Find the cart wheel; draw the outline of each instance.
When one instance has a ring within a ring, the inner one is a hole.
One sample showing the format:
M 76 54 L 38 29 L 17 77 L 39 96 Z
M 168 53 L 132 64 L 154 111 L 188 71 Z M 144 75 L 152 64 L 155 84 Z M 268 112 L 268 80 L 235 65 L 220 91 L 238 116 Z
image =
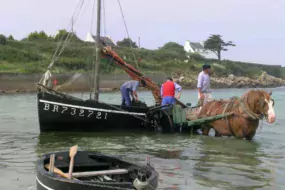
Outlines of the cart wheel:
M 159 113 L 158 115 L 157 111 L 155 112 L 151 112 L 146 114 L 147 122 L 145 124 L 146 127 L 154 129 L 154 132 L 162 132 L 162 128 L 159 123 Z
M 149 125 L 147 126 L 153 127 L 155 132 L 171 133 L 174 132 L 174 128 L 172 120 L 170 116 L 166 111 L 162 110 L 157 110 L 154 112 L 152 112 L 148 114 L 147 115 Z
M 165 111 L 164 110 L 160 110 L 161 117 L 160 118 L 160 124 L 162 127 L 164 133 L 173 133 L 174 131 L 174 127 L 172 119 L 169 114 Z

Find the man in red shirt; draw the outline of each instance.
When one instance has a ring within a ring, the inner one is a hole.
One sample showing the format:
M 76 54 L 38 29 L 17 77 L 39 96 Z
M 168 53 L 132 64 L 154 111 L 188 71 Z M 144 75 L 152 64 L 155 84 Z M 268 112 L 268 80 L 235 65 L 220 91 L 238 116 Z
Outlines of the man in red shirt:
M 182 87 L 175 82 L 172 81 L 174 80 L 170 77 L 168 77 L 165 83 L 163 83 L 161 87 L 161 92 L 162 102 L 161 104 L 162 106 L 167 105 L 171 105 L 175 104 L 175 91 L 178 91 L 176 98 L 179 99 L 181 95 Z
M 54 77 L 53 84 L 53 89 L 56 89 L 58 82 Z

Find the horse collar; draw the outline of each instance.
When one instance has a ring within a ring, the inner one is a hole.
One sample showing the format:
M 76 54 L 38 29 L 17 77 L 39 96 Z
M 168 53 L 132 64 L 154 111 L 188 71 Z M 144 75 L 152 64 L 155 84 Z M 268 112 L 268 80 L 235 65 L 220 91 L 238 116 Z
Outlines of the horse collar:
M 261 114 L 257 114 L 252 111 L 249 106 L 247 101 L 248 95 L 247 95 L 245 96 L 241 99 L 242 109 L 243 107 L 244 111 L 248 114 L 248 116 L 254 120 L 261 119 Z

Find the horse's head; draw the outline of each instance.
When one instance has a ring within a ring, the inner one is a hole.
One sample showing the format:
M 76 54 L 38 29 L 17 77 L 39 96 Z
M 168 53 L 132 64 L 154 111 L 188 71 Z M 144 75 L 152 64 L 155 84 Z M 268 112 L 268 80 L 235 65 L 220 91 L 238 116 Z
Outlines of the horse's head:
M 274 108 L 274 100 L 271 98 L 272 92 L 269 93 L 265 91 L 259 91 L 259 99 L 257 108 L 260 113 L 264 115 L 268 123 L 274 123 L 276 118 Z
M 243 95 L 243 100 L 244 98 L 245 103 L 248 107 L 248 111 L 250 111 L 246 113 L 252 118 L 261 118 L 261 116 L 264 116 L 266 119 L 268 123 L 274 123 L 276 118 L 274 108 L 274 100 L 271 98 L 272 92 L 269 93 L 265 91 L 261 90 L 250 90 Z

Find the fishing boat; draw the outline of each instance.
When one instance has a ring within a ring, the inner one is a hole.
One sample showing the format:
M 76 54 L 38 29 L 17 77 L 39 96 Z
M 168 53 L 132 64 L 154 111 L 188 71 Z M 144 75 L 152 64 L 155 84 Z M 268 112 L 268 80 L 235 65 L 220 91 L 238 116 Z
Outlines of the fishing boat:
M 158 184 L 158 174 L 150 164 L 149 162 L 145 165 L 139 165 L 127 162 L 117 157 L 107 155 L 97 152 L 81 151 L 77 151 L 77 146 L 72 146 L 69 152 L 61 152 L 51 153 L 43 155 L 41 159 L 38 160 L 37 165 L 37 175 L 36 179 L 37 183 L 37 190 L 77 190 L 81 189 L 92 190 L 99 190 L 118 189 L 122 190 L 127 189 L 138 189 L 153 190 L 157 188 Z
M 57 59 L 64 49 L 65 43 L 60 49 L 59 55 L 53 58 L 47 70 L 37 85 L 37 93 L 38 115 L 40 132 L 60 131 L 61 132 L 165 132 L 169 133 L 178 132 L 186 132 L 193 131 L 193 128 L 199 128 L 203 123 L 227 117 L 227 114 L 218 115 L 214 117 L 204 118 L 198 118 L 199 110 L 197 107 L 191 107 L 191 104 L 185 104 L 176 99 L 176 106 L 161 106 L 160 86 L 150 79 L 146 77 L 134 66 L 128 63 L 116 53 L 112 47 L 108 46 L 100 41 L 101 6 L 101 0 L 97 0 L 97 19 L 96 50 L 96 61 L 94 61 L 92 79 L 93 83 L 92 92 L 89 99 L 83 99 L 61 92 L 56 89 L 51 89 L 48 84 L 51 83 L 51 70 Z M 133 80 L 144 81 L 146 88 L 151 91 L 155 101 L 152 106 L 148 106 L 143 102 L 134 102 L 130 108 L 120 104 L 112 104 L 105 102 L 99 100 L 99 71 L 101 59 L 107 59 L 110 64 L 113 64 L 125 71 Z M 81 6 L 85 1 L 80 0 Z M 69 38 L 67 36 L 65 41 Z M 71 35 L 74 33 L 68 33 Z
M 151 131 L 151 128 L 144 127 L 144 123 L 146 118 L 146 114 L 150 108 L 148 107 L 140 108 L 142 107 L 121 107 L 121 105 L 114 105 L 90 99 L 84 100 L 62 93 L 49 89 L 46 91 L 42 91 L 38 92 L 38 113 L 40 128 L 41 132 L 55 131 L 70 132 L 105 132 L 128 131 L 132 132 L 139 131 Z
M 47 70 L 37 85 L 37 103 L 40 132 L 58 131 L 67 132 L 121 132 L 148 132 L 156 130 L 151 119 L 147 118 L 150 111 L 160 109 L 161 98 L 160 95 L 160 87 L 150 79 L 145 77 L 140 71 L 133 66 L 127 63 L 109 46 L 105 47 L 100 40 L 101 6 L 101 0 L 97 0 L 97 23 L 96 46 L 96 61 L 94 62 L 92 79 L 93 83 L 93 91 L 88 100 L 75 97 L 59 91 L 55 89 L 51 89 L 48 84 L 51 82 L 51 73 L 53 65 L 55 64 L 57 59 L 53 58 Z M 147 106 L 143 102 L 135 103 L 130 107 L 118 104 L 115 105 L 103 102 L 99 100 L 99 75 L 100 59 L 103 57 L 109 59 L 111 63 L 116 65 L 122 69 L 134 80 L 144 81 L 147 89 L 151 90 L 155 100 L 155 103 L 151 106 Z M 64 51 L 64 42 L 68 40 L 68 36 L 64 41 L 60 52 L 57 57 Z M 79 8 L 85 2 L 81 0 Z M 181 105 L 186 106 L 180 102 L 176 101 Z M 72 15 L 72 24 L 74 21 Z

